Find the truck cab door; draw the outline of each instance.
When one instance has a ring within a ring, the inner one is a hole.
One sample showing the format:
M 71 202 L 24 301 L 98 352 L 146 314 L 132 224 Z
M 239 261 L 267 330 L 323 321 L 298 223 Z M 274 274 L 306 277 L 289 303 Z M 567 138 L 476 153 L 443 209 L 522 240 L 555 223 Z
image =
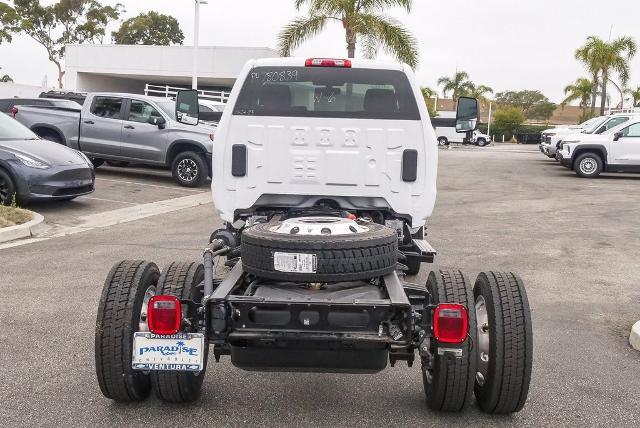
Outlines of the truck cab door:
M 122 132 L 122 119 L 125 106 L 125 102 L 124 98 L 104 96 L 97 96 L 92 99 L 88 111 L 83 114 L 80 119 L 80 151 L 99 157 L 100 156 L 120 156 L 120 151 Z
M 148 162 L 159 163 L 163 162 L 167 147 L 167 133 L 165 129 L 167 121 L 159 109 L 145 101 L 132 99 L 127 102 L 126 112 L 123 123 L 122 136 L 121 156 L 129 158 Z
M 616 133 L 611 145 L 610 163 L 617 165 L 638 166 L 640 169 L 640 122 L 637 122 L 630 125 Z

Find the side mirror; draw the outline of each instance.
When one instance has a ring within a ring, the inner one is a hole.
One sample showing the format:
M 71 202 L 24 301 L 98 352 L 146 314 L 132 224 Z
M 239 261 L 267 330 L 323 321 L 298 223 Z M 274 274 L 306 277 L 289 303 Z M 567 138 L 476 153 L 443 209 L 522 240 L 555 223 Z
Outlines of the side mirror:
M 479 104 L 476 98 L 462 97 L 458 99 L 456 118 L 456 132 L 463 133 L 474 131 L 478 129 L 479 125 Z
M 160 117 L 150 117 L 148 121 L 149 124 L 155 125 L 162 129 L 165 127 L 166 121 L 164 118 Z
M 177 92 L 175 108 L 176 110 L 176 118 L 178 122 L 190 125 L 197 125 L 199 122 L 199 113 L 198 92 L 195 90 L 181 90 Z
M 616 132 L 614 135 L 613 141 L 617 141 L 624 136 L 624 133 L 622 132 Z

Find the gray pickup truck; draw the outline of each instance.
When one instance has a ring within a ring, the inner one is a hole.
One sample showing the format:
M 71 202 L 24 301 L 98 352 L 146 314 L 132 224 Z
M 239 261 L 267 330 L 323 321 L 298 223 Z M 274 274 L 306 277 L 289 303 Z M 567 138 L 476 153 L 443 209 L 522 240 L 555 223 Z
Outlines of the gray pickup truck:
M 21 106 L 14 117 L 42 138 L 48 139 L 81 151 L 87 155 L 97 167 L 106 161 L 112 164 L 134 163 L 170 167 L 177 183 L 188 188 L 202 185 L 211 174 L 211 158 L 214 128 L 206 125 L 190 126 L 177 122 L 175 115 L 175 102 L 169 99 L 122 93 L 90 93 L 81 110 L 51 107 Z

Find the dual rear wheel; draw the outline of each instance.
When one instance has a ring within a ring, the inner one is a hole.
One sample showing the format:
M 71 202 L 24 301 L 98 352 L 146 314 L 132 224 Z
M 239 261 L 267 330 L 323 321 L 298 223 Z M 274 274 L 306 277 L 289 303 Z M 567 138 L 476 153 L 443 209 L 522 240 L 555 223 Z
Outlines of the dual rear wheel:
M 432 409 L 442 411 L 462 411 L 470 402 L 473 393 L 480 409 L 487 413 L 498 414 L 514 413 L 522 409 L 527 398 L 531 376 L 533 344 L 530 310 L 526 293 L 522 280 L 516 274 L 499 272 L 483 272 L 479 274 L 472 289 L 466 276 L 459 271 L 441 271 L 430 273 L 427 283 L 427 288 L 433 304 L 444 303 L 459 303 L 467 308 L 469 331 L 467 339 L 460 345 L 454 347 L 462 350 L 462 357 L 446 351 L 445 345 L 432 342 L 430 351 L 434 361 L 423 360 L 423 376 L 427 405 Z
M 157 397 L 164 401 L 177 403 L 194 401 L 199 398 L 203 380 L 205 375 L 208 351 L 205 345 L 204 369 L 198 373 L 187 372 L 155 371 L 150 373 L 132 369 L 131 362 L 133 334 L 138 331 L 148 331 L 147 320 L 147 306 L 150 298 L 156 294 L 173 295 L 179 298 L 199 302 L 202 294 L 199 286 L 204 278 L 204 270 L 202 264 L 191 262 L 174 262 L 161 274 L 156 264 L 150 262 L 126 260 L 116 264 L 110 272 L 105 282 L 99 305 L 95 334 L 95 354 L 96 372 L 101 392 L 108 398 L 121 402 L 143 401 L 153 389 Z

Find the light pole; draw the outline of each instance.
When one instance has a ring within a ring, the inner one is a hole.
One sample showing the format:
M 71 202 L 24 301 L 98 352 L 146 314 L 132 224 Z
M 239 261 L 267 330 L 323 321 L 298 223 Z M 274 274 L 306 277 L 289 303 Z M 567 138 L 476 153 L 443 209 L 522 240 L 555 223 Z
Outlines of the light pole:
M 200 5 L 203 4 L 208 4 L 208 0 L 195 0 L 194 28 L 194 35 L 193 58 L 193 66 L 192 85 L 192 89 L 198 89 L 198 55 L 199 41 Z

